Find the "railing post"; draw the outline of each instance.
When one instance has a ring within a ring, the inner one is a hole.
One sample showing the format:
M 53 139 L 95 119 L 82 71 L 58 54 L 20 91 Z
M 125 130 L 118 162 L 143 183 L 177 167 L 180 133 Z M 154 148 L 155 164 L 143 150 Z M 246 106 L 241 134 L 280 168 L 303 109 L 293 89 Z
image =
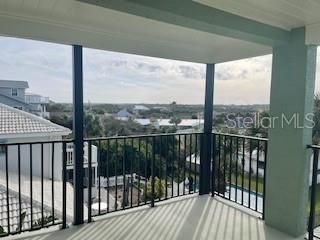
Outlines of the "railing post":
M 204 123 L 203 136 L 201 137 L 200 158 L 200 179 L 199 194 L 201 195 L 210 193 L 210 187 L 211 157 L 212 147 L 211 143 L 211 139 L 213 119 L 213 98 L 214 80 L 215 64 L 207 64 L 206 71 L 206 78 L 205 95 L 204 118 Z
M 88 222 L 89 224 L 92 220 L 92 143 L 89 139 L 88 144 Z
M 63 152 L 62 155 L 63 162 L 62 163 L 62 189 L 63 187 L 62 194 L 62 229 L 64 229 L 67 227 L 66 220 L 66 183 L 67 179 L 66 172 L 66 161 L 67 157 L 66 146 L 66 142 L 63 142 L 62 145 Z
M 154 207 L 155 205 L 154 201 L 155 195 L 155 182 L 154 169 L 155 153 L 155 137 L 153 137 L 152 140 L 152 150 L 151 167 L 151 197 L 152 195 L 151 200 L 151 207 Z
M 83 101 L 83 67 L 82 46 L 74 45 L 73 48 L 73 112 L 73 126 L 74 148 L 73 164 L 74 168 L 74 209 L 73 224 L 78 225 L 83 223 L 83 165 Z
M 315 215 L 316 195 L 317 178 L 318 174 L 318 160 L 319 150 L 315 148 L 313 150 L 313 158 L 312 177 L 311 193 L 310 198 L 310 211 L 308 225 L 308 239 L 311 240 L 313 239 L 313 234 Z

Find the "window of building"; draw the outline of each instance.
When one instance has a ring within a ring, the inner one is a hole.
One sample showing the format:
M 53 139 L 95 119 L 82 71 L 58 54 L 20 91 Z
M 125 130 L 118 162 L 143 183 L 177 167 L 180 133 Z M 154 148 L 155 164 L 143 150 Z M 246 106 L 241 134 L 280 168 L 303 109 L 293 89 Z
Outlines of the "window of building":
M 12 96 L 18 96 L 18 89 L 16 88 L 12 88 Z
M 15 106 L 14 108 L 21 110 L 23 110 L 22 106 Z
M 265 168 L 265 164 L 264 161 L 258 161 L 258 168 L 260 169 L 264 169 Z

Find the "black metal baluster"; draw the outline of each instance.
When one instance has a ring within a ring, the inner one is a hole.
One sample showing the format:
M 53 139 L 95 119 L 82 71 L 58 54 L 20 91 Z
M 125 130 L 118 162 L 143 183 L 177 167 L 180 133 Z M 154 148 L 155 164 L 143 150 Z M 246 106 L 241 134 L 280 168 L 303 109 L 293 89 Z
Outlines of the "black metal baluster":
M 5 145 L 5 153 L 6 169 L 6 194 L 7 210 L 7 218 L 8 234 L 12 233 L 11 232 L 10 225 L 10 209 L 9 192 L 9 174 L 8 157 L 8 145 Z
M 167 199 L 168 195 L 168 163 L 169 151 L 168 136 L 166 136 L 166 152 L 165 167 L 166 171 L 165 169 L 165 199 Z
M 232 154 L 233 149 L 232 146 L 233 148 L 232 141 L 232 136 L 230 136 L 230 149 L 229 156 L 230 154 L 229 158 L 230 156 L 229 165 L 229 200 L 231 199 L 232 187 Z
M 33 230 L 33 186 L 32 181 L 33 183 L 33 176 L 32 178 L 33 174 L 32 169 L 33 152 L 32 154 L 33 149 L 32 146 L 33 146 L 30 142 L 29 147 L 29 153 L 30 163 L 29 161 L 30 165 L 29 167 L 30 175 L 30 218 L 31 230 Z
M 118 197 L 118 193 L 117 178 L 117 165 L 118 165 L 117 163 L 119 158 L 118 157 L 118 140 L 116 137 L 115 142 L 116 147 L 115 162 L 114 160 L 115 164 L 115 177 L 114 175 L 115 181 L 115 211 L 117 211 L 118 205 L 117 207 L 118 203 L 117 201 Z
M 102 214 L 101 213 L 101 178 L 100 180 L 101 172 L 101 168 L 100 170 L 101 166 L 101 140 L 98 140 L 98 163 L 97 176 L 96 176 L 98 179 L 98 215 Z
M 258 188 L 259 178 L 258 180 L 259 172 L 259 162 L 260 146 L 260 142 L 261 141 L 257 140 L 257 148 L 256 165 L 256 187 L 255 191 L 256 189 L 255 200 L 255 209 L 257 212 L 258 208 Z
M 184 136 L 184 152 L 183 167 L 183 195 L 185 195 L 185 189 L 186 173 L 186 161 L 187 157 L 186 152 L 186 140 L 187 142 L 186 133 Z
M 123 184 L 123 191 L 122 195 L 123 193 L 122 200 L 122 209 L 124 210 L 126 206 L 126 198 L 127 200 L 126 191 L 126 177 L 125 173 L 126 174 L 125 170 L 126 164 L 125 166 L 126 158 L 126 138 L 124 138 L 123 141 L 123 151 L 122 162 Z
M 310 213 L 308 223 L 308 232 L 309 240 L 313 239 L 314 235 L 313 233 L 315 224 L 315 218 L 316 208 L 315 210 L 316 204 L 316 194 L 317 190 L 316 189 L 317 185 L 318 169 L 318 163 L 319 153 L 319 149 L 315 148 L 313 148 L 313 161 L 312 174 L 312 178 L 310 206 Z
M 241 181 L 242 179 L 241 188 L 241 205 L 244 205 L 244 180 L 245 168 L 244 170 L 245 166 L 245 138 L 243 138 L 242 149 L 242 177 Z
M 52 200 L 51 198 L 52 206 L 52 225 L 56 224 L 55 223 L 55 218 L 54 201 L 54 163 L 55 149 L 55 145 L 53 141 L 51 147 L 52 147 L 51 158 L 52 156 L 51 161 L 52 161 L 51 164 L 52 165 L 51 168 L 51 184 L 52 184 L 51 186 L 52 190 L 51 194 Z
M 215 161 L 216 157 L 216 138 L 215 134 L 212 133 L 211 135 L 212 141 L 212 148 L 211 165 L 211 196 L 214 197 L 215 193 L 215 173 L 216 165 Z
M 130 167 L 130 171 L 131 179 L 130 184 L 131 182 L 130 190 L 131 188 L 130 197 L 130 206 L 132 209 L 133 203 L 133 160 L 135 159 L 134 156 L 134 138 L 132 138 L 131 141 L 131 150 Z
M 175 136 L 172 136 L 172 160 L 170 165 L 171 167 L 171 199 L 174 195 L 174 175 L 175 169 L 174 165 L 175 161 Z
M 249 187 L 248 200 L 248 208 L 251 208 L 251 186 L 252 170 L 251 172 L 252 168 L 252 150 L 253 152 L 252 145 L 252 139 L 249 139 L 249 184 L 248 189 Z
M 152 150 L 151 167 L 151 207 L 154 207 L 155 206 L 154 202 L 155 198 L 155 182 L 154 169 L 155 153 L 155 137 L 153 137 L 152 140 Z
M 235 196 L 235 202 L 238 202 L 238 172 L 239 156 L 239 139 L 240 138 L 236 137 L 236 162 L 235 160 L 236 167 L 235 172 L 236 170 L 235 177 L 235 183 L 236 187 L 235 192 L 236 193 Z
M 144 202 L 146 205 L 147 201 L 147 187 L 148 181 L 147 174 L 148 176 L 147 171 L 148 164 L 147 166 L 148 160 L 148 139 L 146 136 L 145 141 L 146 145 L 145 156 L 145 179 L 144 194 Z
M 224 148 L 223 155 L 223 180 L 224 190 L 223 197 L 225 197 L 226 187 L 226 153 L 227 139 L 225 135 L 224 138 L 224 143 L 223 150 Z M 230 188 L 229 190 L 229 195 L 230 193 Z
M 181 161 L 180 156 L 181 158 L 180 154 L 181 148 L 180 144 L 181 146 L 181 137 L 179 134 L 178 139 L 178 168 L 177 172 L 178 176 L 177 178 L 178 180 L 178 184 L 177 188 L 178 192 L 177 195 L 180 196 L 180 173 Z
M 138 141 L 138 165 L 137 163 L 138 172 L 139 176 L 138 174 L 138 207 L 140 204 L 140 186 L 141 172 L 141 168 L 140 164 L 141 160 L 141 139 L 139 136 Z
M 66 142 L 63 142 L 63 153 L 62 170 L 62 189 L 63 187 L 62 196 L 62 229 L 65 229 L 66 227 L 66 183 L 67 179 L 66 172 L 66 165 L 67 157 L 66 146 Z
M 160 164 L 159 169 L 159 185 L 162 186 L 162 180 L 163 170 L 162 166 L 163 168 L 162 163 L 163 165 L 162 160 L 162 136 L 159 136 L 159 141 L 160 143 L 158 151 L 159 149 L 159 166 Z M 159 193 L 159 201 L 160 201 L 162 196 Z
M 22 218 L 22 211 L 21 194 L 21 146 L 22 145 L 18 144 L 18 190 L 19 206 L 19 230 L 17 231 L 21 232 L 22 230 L 23 225 Z
M 189 184 L 189 195 L 193 190 L 193 181 L 191 179 L 193 178 L 191 178 L 192 162 L 192 134 L 190 134 L 190 138 L 189 153 L 189 182 L 188 180 Z
M 263 221 L 265 218 L 265 204 L 266 188 L 266 176 L 267 160 L 267 153 L 268 143 L 269 142 L 265 141 L 264 154 L 264 163 L 263 180 L 263 202 L 262 217 Z
M 217 174 L 218 180 L 217 178 L 218 185 L 217 187 L 218 195 L 220 195 L 220 187 L 221 171 L 221 146 L 222 148 L 221 143 L 221 136 L 219 133 L 218 138 L 218 161 Z
M 88 222 L 89 224 L 92 220 L 92 142 L 89 140 L 87 144 L 88 144 Z
M 41 227 L 44 227 L 44 178 L 43 174 L 44 170 L 44 158 L 43 143 L 41 143 Z
M 194 172 L 194 193 L 197 192 L 197 180 L 198 170 L 197 172 L 198 168 L 197 170 L 198 163 L 197 165 L 198 149 L 198 135 L 196 132 L 195 137 L 195 157 Z M 200 166 L 200 164 L 198 165 Z M 200 167 L 199 168 L 200 171 Z
M 109 200 L 110 188 L 110 180 L 109 167 L 110 155 L 109 157 L 110 153 L 110 140 L 107 140 L 107 149 L 106 164 L 106 168 L 107 184 L 107 213 L 109 213 L 110 209 L 109 205 L 110 199 Z

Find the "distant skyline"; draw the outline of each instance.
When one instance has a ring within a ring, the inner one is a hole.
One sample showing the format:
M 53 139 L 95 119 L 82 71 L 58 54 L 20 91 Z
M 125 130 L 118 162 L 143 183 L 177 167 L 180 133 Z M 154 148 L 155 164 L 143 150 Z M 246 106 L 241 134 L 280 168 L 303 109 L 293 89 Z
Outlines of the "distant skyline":
M 155 58 L 91 49 L 84 49 L 84 101 L 94 103 L 168 103 L 175 101 L 180 104 L 203 104 L 204 100 L 205 72 L 205 65 L 201 64 Z M 0 79 L 29 81 L 28 91 L 50 97 L 54 102 L 72 102 L 72 69 L 71 46 L 35 41 L 4 37 L 0 37 Z M 263 56 L 220 64 L 216 64 L 216 72 L 214 104 L 269 104 L 272 55 Z M 317 63 L 317 74 L 316 89 L 319 90 L 320 63 Z

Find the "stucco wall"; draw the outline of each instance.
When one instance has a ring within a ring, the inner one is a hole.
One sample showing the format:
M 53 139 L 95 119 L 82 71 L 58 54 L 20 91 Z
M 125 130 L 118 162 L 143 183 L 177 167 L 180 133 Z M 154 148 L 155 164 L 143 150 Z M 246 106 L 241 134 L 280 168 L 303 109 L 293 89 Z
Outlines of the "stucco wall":
M 53 147 L 52 144 L 45 143 L 43 146 L 43 158 L 41 152 L 41 144 L 32 144 L 32 148 L 29 144 L 20 145 L 20 158 L 21 174 L 24 175 L 30 176 L 30 152 L 32 152 L 32 175 L 41 177 L 41 171 L 42 157 L 43 159 L 43 177 L 50 179 L 52 178 L 52 152 Z M 53 159 L 54 177 L 55 180 L 62 180 L 62 143 L 54 143 L 54 157 Z M 13 172 L 18 173 L 18 145 L 9 145 L 8 148 L 8 166 L 9 172 Z M 61 140 L 61 137 L 55 137 L 54 139 L 47 137 L 42 137 L 40 138 L 31 138 L 19 139 L 19 142 L 38 142 L 57 140 Z M 6 166 L 5 155 L 3 153 L 0 157 L 0 169 L 5 172 Z M 12 139 L 9 141 L 14 142 L 14 140 Z

